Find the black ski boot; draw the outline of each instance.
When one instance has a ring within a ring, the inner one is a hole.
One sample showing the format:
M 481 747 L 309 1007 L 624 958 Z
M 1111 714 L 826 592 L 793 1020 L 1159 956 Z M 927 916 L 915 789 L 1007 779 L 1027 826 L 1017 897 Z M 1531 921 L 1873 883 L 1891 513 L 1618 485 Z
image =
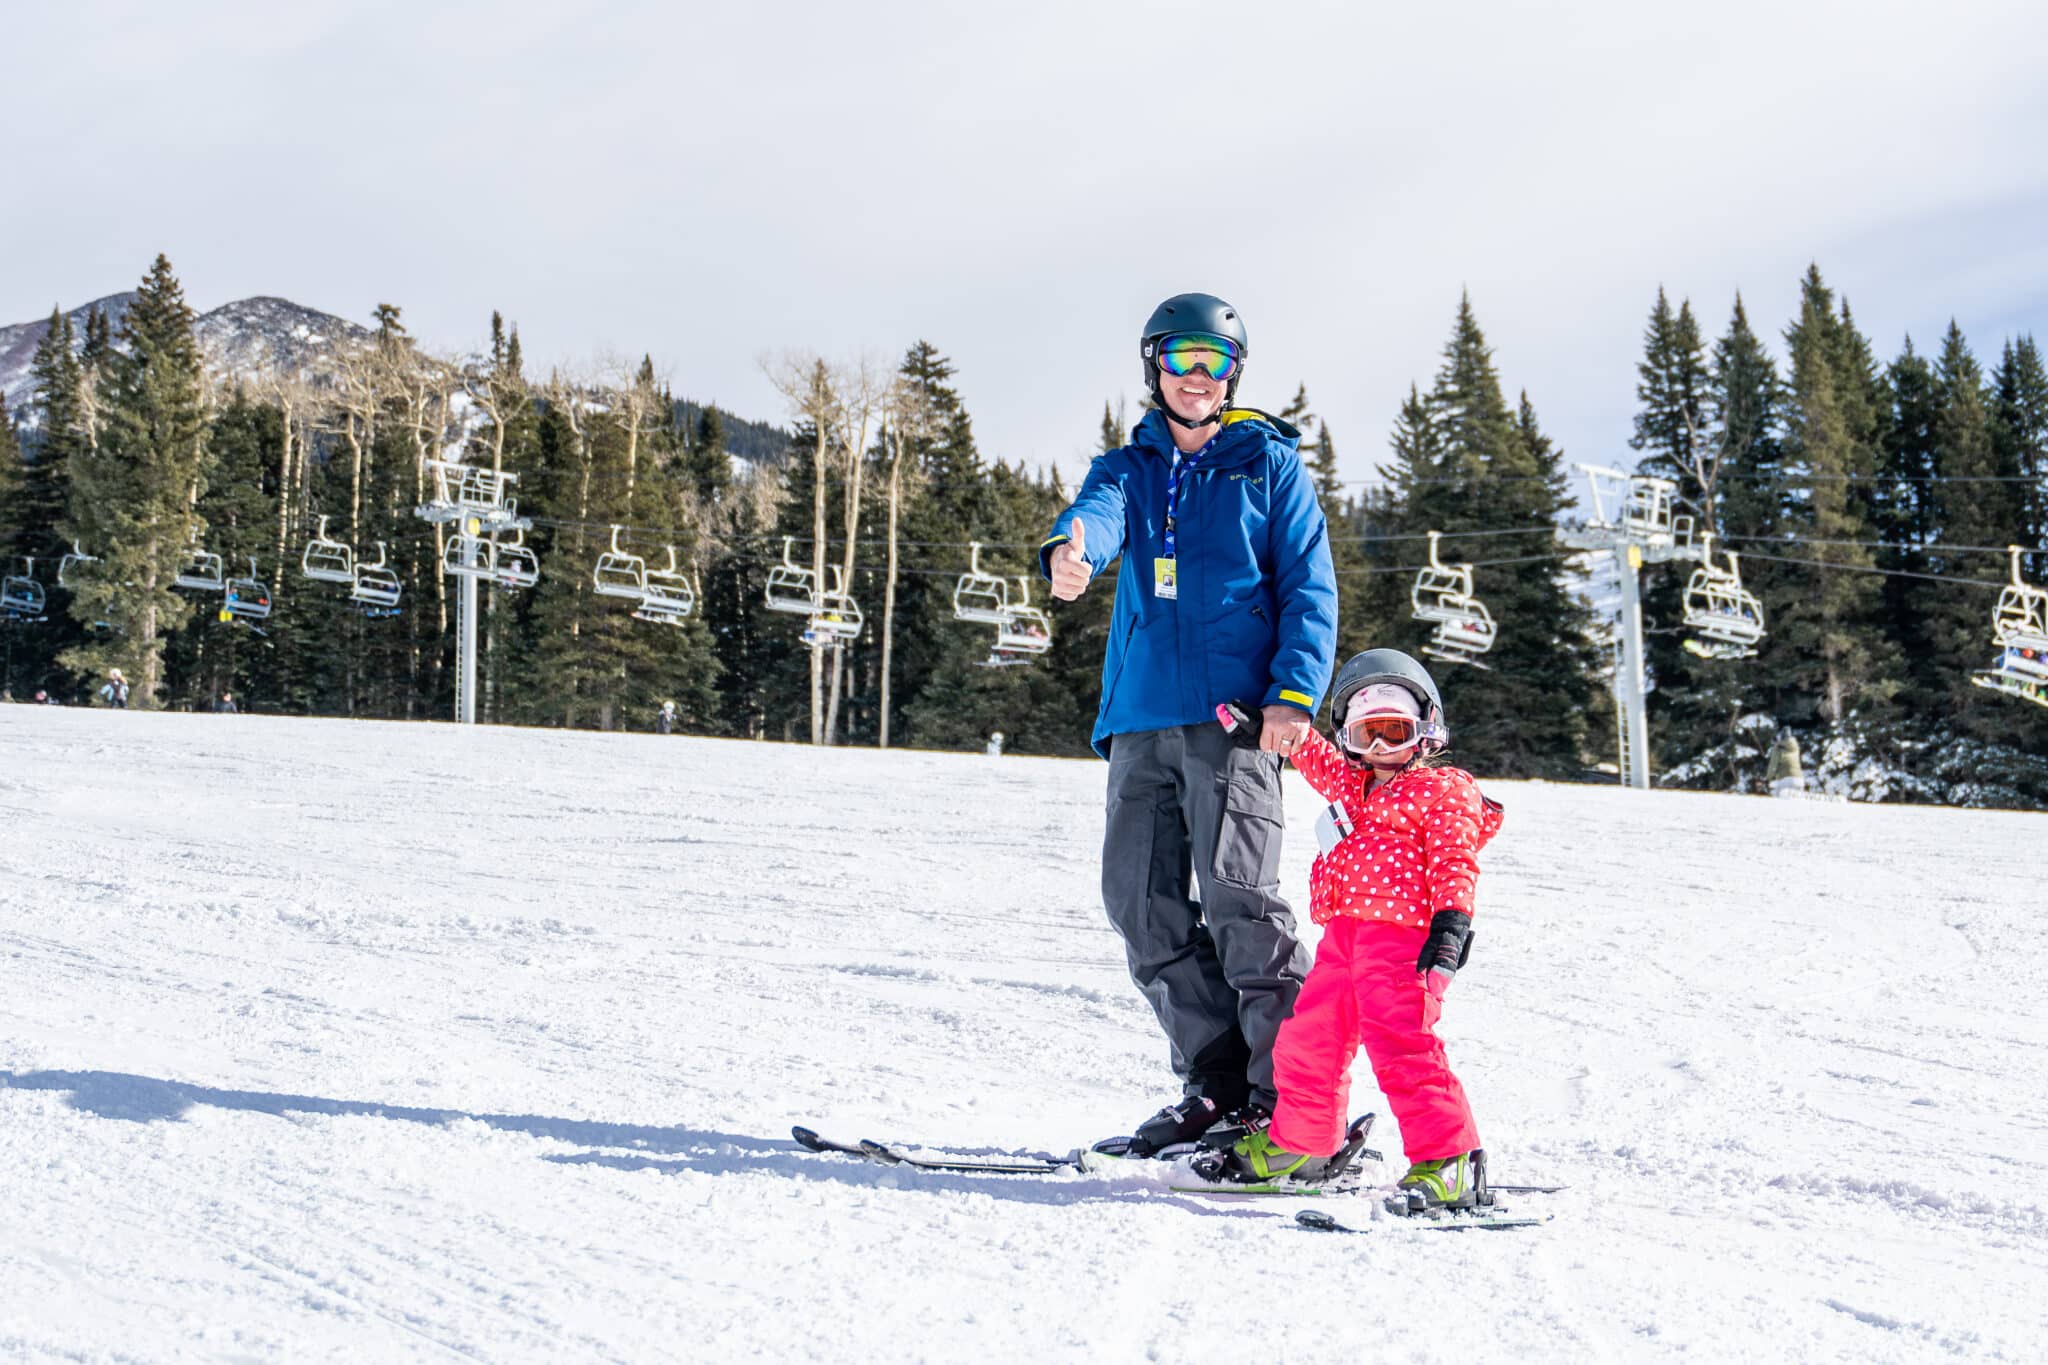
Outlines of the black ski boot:
M 1220 1119 L 1199 1136 L 1198 1145 L 1206 1149 L 1229 1149 L 1241 1140 L 1266 1128 L 1272 1117 L 1271 1105 L 1259 1099 L 1253 1099 Z
M 1223 1116 L 1215 1100 L 1203 1095 L 1190 1095 L 1163 1109 L 1138 1126 L 1133 1134 L 1124 1138 L 1111 1138 L 1095 1144 L 1095 1150 L 1105 1155 L 1135 1158 L 1152 1158 L 1169 1148 L 1183 1147 L 1199 1138 Z

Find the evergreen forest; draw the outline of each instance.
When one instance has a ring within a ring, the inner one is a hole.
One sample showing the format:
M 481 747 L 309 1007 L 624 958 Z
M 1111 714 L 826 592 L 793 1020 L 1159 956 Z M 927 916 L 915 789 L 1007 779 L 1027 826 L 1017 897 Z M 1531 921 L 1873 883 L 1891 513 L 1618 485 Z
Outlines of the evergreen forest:
M 123 670 L 135 706 L 303 715 L 443 721 L 455 707 L 456 578 L 442 571 L 459 526 L 416 516 L 449 464 L 508 474 L 538 582 L 481 586 L 475 711 L 486 723 L 647 730 L 670 702 L 678 734 L 978 751 L 998 731 L 1011 753 L 1086 755 L 1112 602 L 1107 580 L 1072 604 L 1047 601 L 1035 554 L 1071 493 L 1056 473 L 983 458 L 946 354 L 921 340 L 887 367 L 793 355 L 768 366 L 788 425 L 767 429 L 674 394 L 647 361 L 599 376 L 530 372 L 517 329 L 492 316 L 487 349 L 460 362 L 417 345 L 392 305 L 322 373 L 216 376 L 204 366 L 179 280 L 159 256 L 119 322 L 91 313 L 79 336 L 60 311 L 35 354 L 32 398 L 0 424 L 0 549 L 11 585 L 0 645 L 7 695 L 93 705 L 109 669 Z M 2048 373 L 2031 336 L 2006 337 L 1982 360 L 1956 327 L 1885 362 L 1816 267 L 1772 346 L 1736 297 L 1715 336 L 1686 300 L 1654 298 L 1634 379 L 1637 471 L 1671 480 L 1693 533 L 1734 554 L 1768 628 L 1751 658 L 1706 658 L 1685 646 L 1686 560 L 1643 568 L 1653 780 L 1714 790 L 1761 791 L 1772 744 L 1794 735 L 1819 782 L 1857 798 L 2039 807 L 2048 801 L 2048 709 L 1972 683 L 1993 660 L 1992 611 L 2014 568 L 2035 585 L 2048 578 Z M 1433 372 L 1412 377 L 1372 479 L 1343 479 L 1332 434 L 1300 384 L 1278 415 L 1297 427 L 1328 518 L 1341 598 L 1339 657 L 1380 644 L 1420 652 L 1434 628 L 1414 615 L 1411 591 L 1435 544 L 1444 564 L 1465 564 L 1498 632 L 1480 667 L 1437 663 L 1458 761 L 1483 776 L 1613 781 L 1612 633 L 1583 590 L 1589 567 L 1555 532 L 1585 515 L 1584 482 L 1542 426 L 1533 396 L 1504 382 L 1471 299 L 1459 300 Z M 977 545 L 980 568 L 1051 618 L 1044 653 L 994 655 L 995 627 L 955 617 L 955 590 Z M 844 590 L 863 617 L 857 637 L 806 643 L 807 618 L 768 607 L 769 586 L 793 573 Z M 592 577 L 608 552 L 675 575 L 693 600 L 684 616 L 646 620 Z M 302 570 L 315 540 L 395 575 L 397 609 L 379 609 Z M 266 593 L 268 615 L 236 614 L 224 595 L 177 586 L 199 556 Z M 1124 444 L 1127 415 L 1104 404 L 1099 447 Z M 1252 372 L 1269 399 L 1290 386 Z

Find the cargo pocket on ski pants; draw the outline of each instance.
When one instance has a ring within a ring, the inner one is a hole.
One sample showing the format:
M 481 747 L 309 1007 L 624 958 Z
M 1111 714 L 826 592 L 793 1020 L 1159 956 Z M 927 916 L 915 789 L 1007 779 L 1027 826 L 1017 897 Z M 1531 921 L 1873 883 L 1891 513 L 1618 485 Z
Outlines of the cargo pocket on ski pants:
M 1246 751 L 1227 773 L 1213 870 L 1217 879 L 1243 887 L 1268 890 L 1277 889 L 1283 817 L 1278 756 Z

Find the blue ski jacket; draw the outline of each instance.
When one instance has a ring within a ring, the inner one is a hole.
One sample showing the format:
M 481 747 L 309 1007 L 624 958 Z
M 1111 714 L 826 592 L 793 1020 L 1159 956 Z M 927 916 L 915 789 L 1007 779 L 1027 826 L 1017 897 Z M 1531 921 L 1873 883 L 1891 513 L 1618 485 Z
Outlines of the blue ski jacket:
M 1072 502 L 1040 549 L 1040 573 L 1049 579 L 1051 553 L 1081 521 L 1085 554 L 1096 575 L 1122 556 L 1092 744 L 1105 758 L 1113 735 L 1211 721 L 1217 704 L 1228 701 L 1289 704 L 1314 716 L 1331 675 L 1336 638 L 1337 595 L 1324 515 L 1297 452 L 1299 433 L 1284 421 L 1252 409 L 1232 409 L 1181 479 L 1175 527 L 1177 596 L 1157 595 L 1155 562 L 1163 557 L 1169 474 L 1178 455 L 1163 415 L 1154 410 L 1140 421 L 1128 446 L 1097 456 Z

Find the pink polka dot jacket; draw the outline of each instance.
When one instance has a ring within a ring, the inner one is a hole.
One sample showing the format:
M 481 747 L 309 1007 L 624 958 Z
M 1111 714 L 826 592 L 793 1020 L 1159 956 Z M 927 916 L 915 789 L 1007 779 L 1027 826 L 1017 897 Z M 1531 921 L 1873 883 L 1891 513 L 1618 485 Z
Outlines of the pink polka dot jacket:
M 1311 730 L 1291 757 L 1296 767 L 1324 799 L 1343 805 L 1354 831 L 1330 852 L 1319 855 L 1311 868 L 1310 915 L 1320 925 L 1340 916 L 1397 923 L 1425 932 L 1432 914 L 1443 909 L 1473 914 L 1478 871 L 1477 854 L 1502 826 L 1503 807 L 1482 795 L 1472 775 L 1456 767 L 1412 768 L 1366 794 L 1372 770 L 1349 760 L 1329 739 Z

